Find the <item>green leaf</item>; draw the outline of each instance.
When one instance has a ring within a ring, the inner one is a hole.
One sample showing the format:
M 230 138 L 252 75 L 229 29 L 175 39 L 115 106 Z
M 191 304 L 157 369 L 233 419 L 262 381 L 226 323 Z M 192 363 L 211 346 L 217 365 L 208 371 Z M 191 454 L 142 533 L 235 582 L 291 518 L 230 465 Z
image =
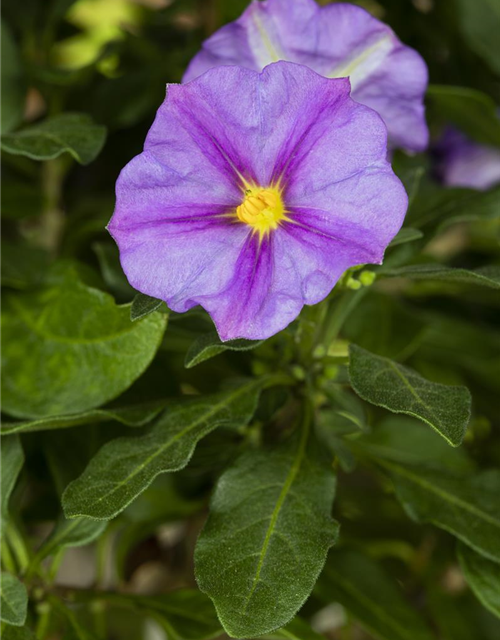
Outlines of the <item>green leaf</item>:
M 65 113 L 47 119 L 38 124 L 32 125 L 18 131 L 4 135 L 1 139 L 1 148 L 8 153 L 26 156 L 35 160 L 47 160 L 56 158 L 66 152 L 81 164 L 86 165 L 92 162 L 99 154 L 104 144 L 106 136 L 106 127 L 95 124 L 91 117 L 82 113 Z
M 136 294 L 136 290 L 130 285 L 124 273 L 120 263 L 118 247 L 114 243 L 108 242 L 93 242 L 92 247 L 98 259 L 101 273 L 104 281 L 111 292 L 117 297 L 118 301 L 126 302 L 130 302 Z
M 119 438 L 106 444 L 91 461 L 83 474 L 68 486 L 63 496 L 63 507 L 67 517 L 84 516 L 99 519 L 111 519 L 117 515 L 151 484 L 155 477 L 162 473 L 176 471 L 187 465 L 198 441 L 219 426 L 239 426 L 247 424 L 254 413 L 260 392 L 265 383 L 265 380 L 246 382 L 231 390 L 215 395 L 181 401 L 169 408 L 144 436 Z
M 428 381 L 412 370 L 387 358 L 375 355 L 351 343 L 349 373 L 352 387 L 360 397 L 371 403 L 385 408 L 395 413 L 404 413 L 420 419 L 432 427 L 452 445 L 457 447 L 462 442 L 470 418 L 471 400 L 469 392 L 465 387 L 444 385 Z
M 30 432 L 61 429 L 110 421 L 114 421 L 129 427 L 139 427 L 145 425 L 156 417 L 166 405 L 166 400 L 146 402 L 141 404 L 118 407 L 113 407 L 84 411 L 80 413 L 55 416 L 17 422 L 3 422 L 1 429 L 2 436 L 13 433 L 24 432 Z
M 46 557 L 55 553 L 61 549 L 73 547 L 80 547 L 89 544 L 98 538 L 104 531 L 108 523 L 85 518 L 77 518 L 69 520 L 65 518 L 61 514 L 52 532 L 39 549 L 33 562 L 37 564 Z
M 379 464 L 389 472 L 395 485 L 396 494 L 409 516 L 414 520 L 421 523 L 431 523 L 451 533 L 480 553 L 493 560 L 500 561 L 500 506 L 498 498 L 500 491 L 500 471 L 488 471 L 472 476 L 457 476 L 421 467 L 413 467 L 407 464 L 403 465 L 379 459 Z
M 154 314 L 137 323 L 131 323 L 129 306 L 116 306 L 111 296 L 87 286 L 77 279 L 74 271 L 67 271 L 60 281 L 34 292 L 5 296 L 2 310 L 4 343 L 2 369 L 3 383 L 3 411 L 20 418 L 35 418 L 87 411 L 109 401 L 127 389 L 145 370 L 153 358 L 162 338 L 166 324 L 166 315 Z
M 420 280 L 435 280 L 453 283 L 459 283 L 482 286 L 500 290 L 500 266 L 493 265 L 487 266 L 472 270 L 457 268 L 452 268 L 436 264 L 418 264 L 387 270 L 380 273 L 387 277 L 402 277 Z
M 361 450 L 370 457 L 376 459 L 381 458 L 403 464 L 418 465 L 465 475 L 472 471 L 473 465 L 463 448 L 450 448 L 443 438 L 433 431 L 428 429 L 418 421 L 404 416 L 389 416 L 376 426 L 371 433 L 364 434 L 355 441 L 355 447 Z
M 25 586 L 14 576 L 10 574 L 2 572 L 0 579 L 0 620 L 10 625 L 19 626 L 24 625 L 26 619 L 27 613 L 28 596 Z
M 500 4 L 495 0 L 474 0 L 474 3 L 469 0 L 457 0 L 457 8 L 458 18 L 464 35 L 467 40 L 470 47 L 490 65 L 491 69 L 497 73 L 500 73 L 500 39 L 497 37 L 500 32 Z
M 500 563 L 492 561 L 484 557 L 462 543 L 458 544 L 458 555 L 461 567 L 465 577 L 472 590 L 483 605 L 500 619 Z
M 1 500 L 1 525 L 0 530 L 3 531 L 8 518 L 8 504 L 10 496 L 13 490 L 18 476 L 24 463 L 24 455 L 19 436 L 13 435 L 9 437 L 3 437 L 0 448 L 1 476 L 0 492 Z
M 416 612 L 412 609 L 404 598 L 396 581 L 387 574 L 381 565 L 358 551 L 344 549 L 331 551 L 327 563 L 315 591 L 322 600 L 327 603 L 340 602 L 360 623 L 368 632 L 381 640 L 430 640 L 434 637 Z
M 132 302 L 130 318 L 134 322 L 152 313 L 160 308 L 164 304 L 163 301 L 146 295 L 139 292 L 134 298 Z
M 453 123 L 467 135 L 481 143 L 488 145 L 500 146 L 500 119 L 497 114 L 497 107 L 494 100 L 487 95 L 477 90 L 469 88 L 444 85 L 429 85 L 427 94 L 431 105 L 444 120 Z
M 221 341 L 216 331 L 199 336 L 193 343 L 185 355 L 185 368 L 191 368 L 227 350 L 234 351 L 246 351 L 251 350 L 261 345 L 265 341 L 253 341 L 242 339 L 238 339 L 225 342 Z
M 1 130 L 2 134 L 14 129 L 22 121 L 25 101 L 26 97 L 26 87 L 22 70 L 22 65 L 18 49 L 15 41 L 7 24 L 2 19 L 1 26 L 1 57 L 2 61 L 1 70 Z
M 389 245 L 390 248 L 396 246 L 417 240 L 422 238 L 424 234 L 420 230 L 409 227 L 403 227 L 393 239 Z
M 200 588 L 212 598 L 225 631 L 232 637 L 252 637 L 270 632 L 288 623 L 310 594 L 325 561 L 328 549 L 336 540 L 339 525 L 330 516 L 335 489 L 335 476 L 313 442 L 308 442 L 308 429 L 304 427 L 285 443 L 269 451 L 258 450 L 246 452 L 221 476 L 211 503 L 210 514 L 199 538 L 195 552 L 196 577 Z
M 1 256 L 2 268 L 1 279 L 2 285 L 18 289 L 23 289 L 40 283 L 48 264 L 48 255 L 44 250 L 25 244 L 11 243 L 3 241 L 1 248 Z

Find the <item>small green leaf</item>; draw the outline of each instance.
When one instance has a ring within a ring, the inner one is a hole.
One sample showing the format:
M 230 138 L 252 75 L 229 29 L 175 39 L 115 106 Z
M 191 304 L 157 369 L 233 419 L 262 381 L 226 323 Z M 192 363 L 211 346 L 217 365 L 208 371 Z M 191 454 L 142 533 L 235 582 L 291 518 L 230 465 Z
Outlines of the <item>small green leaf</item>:
M 408 227 L 403 227 L 393 239 L 389 245 L 390 248 L 396 246 L 417 240 L 422 238 L 424 234 L 420 230 Z
M 465 577 L 472 590 L 483 605 L 500 619 L 500 563 L 492 561 L 486 558 L 461 542 L 458 546 L 458 555 L 461 567 Z
M 500 119 L 497 114 L 497 107 L 494 100 L 480 91 L 470 88 L 445 85 L 434 85 L 430 84 L 427 93 L 431 107 L 446 121 L 454 124 L 471 138 L 483 144 L 500 146 Z
M 26 626 L 19 627 L 8 625 L 2 630 L 2 640 L 35 640 L 35 637 L 31 630 Z
M 8 504 L 10 496 L 13 490 L 18 476 L 24 463 L 24 455 L 19 436 L 13 435 L 11 436 L 2 438 L 0 450 L 1 464 L 1 482 L 0 486 L 1 506 L 1 525 L 0 530 L 3 531 L 8 518 Z
M 308 442 L 308 429 L 304 427 L 285 443 L 269 451 L 258 450 L 246 452 L 220 478 L 211 504 L 210 515 L 199 538 L 195 552 L 196 577 L 200 588 L 212 598 L 227 635 L 239 638 L 262 635 L 288 623 L 310 594 L 325 561 L 328 549 L 336 540 L 338 525 L 330 516 L 335 489 L 335 477 L 313 442 Z
M 431 426 L 453 446 L 458 446 L 462 442 L 470 418 L 471 400 L 469 392 L 465 387 L 444 385 L 428 381 L 412 370 L 384 357 L 375 355 L 351 343 L 349 373 L 352 387 L 360 397 L 371 403 L 385 408 L 395 413 L 404 413 L 420 419 Z
M 480 553 L 495 561 L 500 561 L 500 507 L 498 496 L 500 492 L 500 471 L 488 471 L 472 476 L 453 475 L 421 467 L 413 467 L 408 464 L 403 465 L 379 459 L 379 464 L 389 472 L 395 485 L 396 494 L 409 516 L 414 520 L 421 523 L 431 523 L 451 533 Z
M 1 148 L 6 152 L 17 155 L 23 155 L 35 160 L 47 160 L 56 158 L 67 151 L 75 160 L 84 165 L 91 163 L 99 154 L 104 144 L 106 136 L 106 128 L 95 123 L 89 115 L 81 113 L 65 113 L 53 117 L 15 132 L 4 135 L 1 139 Z
M 382 566 L 360 552 L 348 549 L 341 549 L 330 552 L 326 566 L 315 590 L 319 597 L 326 603 L 339 602 L 353 615 L 368 632 L 381 640 L 430 640 L 434 637 L 419 616 L 405 600 L 397 583 L 385 571 Z
M 46 557 L 55 553 L 61 549 L 72 547 L 80 547 L 89 544 L 99 537 L 104 531 L 107 525 L 106 521 L 98 521 L 86 518 L 77 518 L 69 520 L 65 518 L 61 515 L 49 537 L 45 540 L 35 557 L 34 564 L 37 564 Z
M 130 318 L 134 322 L 152 313 L 158 309 L 164 304 L 163 301 L 146 295 L 139 292 L 134 298 L 132 302 Z
M 117 300 L 121 302 L 130 302 L 136 294 L 136 290 L 130 285 L 121 267 L 118 248 L 113 242 L 93 242 L 92 248 L 97 257 L 100 269 L 103 279 L 111 293 L 116 296 Z
M 137 323 L 130 323 L 129 306 L 116 306 L 112 297 L 101 291 L 88 287 L 77 278 L 74 270 L 68 270 L 59 280 L 48 286 L 34 292 L 6 295 L 2 305 L 4 346 L 2 363 L 3 389 L 3 410 L 13 416 L 21 418 L 38 418 L 87 411 L 109 401 L 124 391 L 142 374 L 153 358 L 161 341 L 166 325 L 166 315 L 155 314 Z
M 24 625 L 26 619 L 27 613 L 28 596 L 25 586 L 14 576 L 10 574 L 2 572 L 0 579 L 0 620 L 10 625 L 19 626 Z
M 447 282 L 482 286 L 500 290 L 500 267 L 495 265 L 487 266 L 472 270 L 457 268 L 452 268 L 436 264 L 417 264 L 383 271 L 384 277 L 402 277 L 420 280 L 435 280 Z
M 62 415 L 17 422 L 2 422 L 1 431 L 2 436 L 9 434 L 21 432 L 30 432 L 61 429 L 109 421 L 114 421 L 129 427 L 139 427 L 145 425 L 156 417 L 166 405 L 166 400 L 146 402 L 141 404 L 113 408 L 115 407 L 90 410 L 79 413 Z
M 251 350 L 261 345 L 265 341 L 253 341 L 242 339 L 238 339 L 225 342 L 221 341 L 216 331 L 202 335 L 195 340 L 187 352 L 185 359 L 185 368 L 191 368 L 227 350 L 236 351 L 246 351 Z
M 254 413 L 260 392 L 266 381 L 245 382 L 234 389 L 212 396 L 201 397 L 178 402 L 166 411 L 144 436 L 120 438 L 107 443 L 92 460 L 82 475 L 68 486 L 63 496 L 63 507 L 67 517 L 84 516 L 99 519 L 111 519 L 119 513 L 147 488 L 160 473 L 176 471 L 187 465 L 198 441 L 219 426 L 240 426 L 248 423 Z

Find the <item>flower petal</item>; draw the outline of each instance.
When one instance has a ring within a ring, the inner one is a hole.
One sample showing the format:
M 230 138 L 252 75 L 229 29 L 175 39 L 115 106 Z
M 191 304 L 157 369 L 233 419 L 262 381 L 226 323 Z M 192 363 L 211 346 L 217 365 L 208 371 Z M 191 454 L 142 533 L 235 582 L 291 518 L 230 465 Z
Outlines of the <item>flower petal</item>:
M 258 70 L 273 62 L 282 59 L 306 65 L 328 77 L 350 76 L 354 99 L 377 110 L 383 118 L 389 131 L 391 145 L 419 151 L 425 148 L 428 142 L 428 133 L 424 116 L 423 98 L 427 84 L 427 67 L 417 51 L 403 45 L 389 27 L 376 19 L 363 9 L 354 5 L 335 3 L 322 8 L 312 0 L 266 0 L 260 3 L 254 0 L 238 20 L 223 27 L 205 42 L 202 49 L 192 61 L 184 77 L 186 82 L 215 66 L 234 64 Z

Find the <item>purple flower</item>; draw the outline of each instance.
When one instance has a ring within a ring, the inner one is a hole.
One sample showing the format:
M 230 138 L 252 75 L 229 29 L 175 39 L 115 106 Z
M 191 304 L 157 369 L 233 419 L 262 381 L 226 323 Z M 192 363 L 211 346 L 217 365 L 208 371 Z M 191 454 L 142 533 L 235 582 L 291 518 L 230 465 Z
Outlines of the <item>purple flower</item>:
M 471 140 L 457 130 L 449 128 L 444 134 L 436 150 L 439 160 L 438 171 L 444 183 L 448 186 L 473 188 L 479 190 L 487 190 L 500 182 L 500 149 L 480 144 Z
M 423 100 L 427 84 L 427 69 L 424 61 L 416 51 L 402 44 L 391 29 L 357 6 L 337 3 L 320 8 L 313 0 L 254 0 L 238 20 L 223 27 L 205 42 L 202 49 L 193 59 L 184 77 L 184 81 L 191 80 L 212 67 L 224 65 L 238 65 L 259 71 L 268 64 L 278 60 L 287 60 L 308 66 L 324 76 L 331 78 L 349 76 L 352 88 L 352 98 L 376 110 L 383 117 L 389 132 L 390 147 L 401 147 L 411 151 L 422 151 L 428 145 L 428 130 L 425 122 Z
M 377 113 L 350 99 L 348 79 L 326 79 L 304 66 L 280 61 L 267 67 L 260 73 L 238 67 L 218 67 L 186 85 L 171 85 L 147 138 L 144 151 L 124 168 L 117 182 L 117 204 L 109 229 L 119 247 L 122 266 L 133 288 L 162 300 L 175 312 L 184 312 L 199 304 L 211 314 L 222 341 L 237 338 L 264 339 L 280 331 L 296 318 L 304 304 L 312 305 L 325 298 L 346 268 L 365 263 L 381 263 L 385 248 L 402 224 L 407 205 L 407 195 L 386 160 L 386 128 Z

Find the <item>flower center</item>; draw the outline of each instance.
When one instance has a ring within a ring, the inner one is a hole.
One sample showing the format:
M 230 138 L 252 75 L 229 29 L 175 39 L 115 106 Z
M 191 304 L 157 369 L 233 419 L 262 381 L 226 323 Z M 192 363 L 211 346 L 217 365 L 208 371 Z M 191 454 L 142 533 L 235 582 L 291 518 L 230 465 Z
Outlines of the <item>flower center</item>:
M 275 187 L 264 188 L 256 187 L 245 189 L 245 196 L 242 204 L 237 207 L 236 214 L 240 221 L 250 225 L 254 228 L 254 231 L 259 233 L 261 237 L 270 231 L 278 228 L 280 222 L 286 219 L 284 204 L 279 190 Z

